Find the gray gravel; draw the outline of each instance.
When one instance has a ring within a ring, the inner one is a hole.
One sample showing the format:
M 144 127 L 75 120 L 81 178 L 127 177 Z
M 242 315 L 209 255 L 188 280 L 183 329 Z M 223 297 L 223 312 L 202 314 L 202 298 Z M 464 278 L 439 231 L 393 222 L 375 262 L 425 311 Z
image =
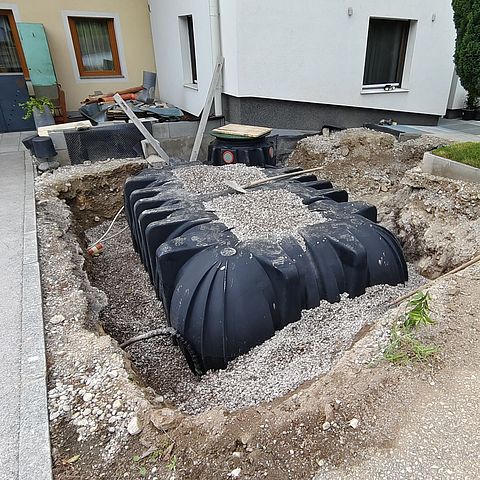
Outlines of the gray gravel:
M 291 234 L 301 241 L 298 229 L 303 226 L 326 222 L 326 219 L 318 212 L 309 210 L 300 197 L 283 189 L 276 190 L 252 190 L 245 194 L 235 194 L 218 197 L 204 204 L 205 208 L 214 212 L 222 223 L 231 228 L 239 240 L 244 241 L 252 239 L 265 239 L 274 241 Z
M 241 185 L 245 185 L 257 180 L 265 178 L 265 175 L 262 170 L 256 167 L 249 167 L 243 164 L 233 164 L 235 165 L 219 166 L 197 165 L 176 168 L 173 171 L 174 176 L 182 182 L 187 190 L 199 194 L 206 194 L 226 190 L 225 181 L 230 181 L 234 180 Z
M 133 345 L 129 350 L 133 363 L 145 382 L 166 400 L 178 405 L 186 412 L 195 413 L 217 406 L 234 410 L 272 400 L 329 370 L 332 366 L 350 346 L 363 327 L 375 321 L 386 309 L 388 302 L 423 283 L 424 279 L 411 271 L 409 284 L 402 286 L 376 286 L 367 290 L 366 294 L 353 300 L 344 295 L 340 303 L 332 304 L 325 302 L 315 309 L 303 312 L 301 320 L 286 327 L 272 338 L 250 352 L 230 363 L 226 370 L 210 372 L 199 379 L 190 372 L 180 351 L 164 338 L 153 339 Z M 95 286 L 104 290 L 109 299 L 109 304 L 101 313 L 101 320 L 107 332 L 120 342 L 133 336 L 165 325 L 165 318 L 161 304 L 156 298 L 145 271 L 132 247 L 128 232 L 126 231 L 107 244 L 105 252 L 94 261 L 91 277 Z M 88 231 L 89 238 L 97 237 L 105 230 L 107 223 Z M 121 218 L 114 231 L 123 227 L 125 220 Z M 383 335 L 388 336 L 387 325 Z
M 247 354 L 232 361 L 225 370 L 208 372 L 193 390 L 191 385 L 185 384 L 178 388 L 190 391 L 189 399 L 181 404 L 180 408 L 190 413 L 197 413 L 216 406 L 222 406 L 231 411 L 273 400 L 289 392 L 303 383 L 329 371 L 335 363 L 351 345 L 363 327 L 373 323 L 386 311 L 388 303 L 424 283 L 425 279 L 411 270 L 409 283 L 395 287 L 382 285 L 369 288 L 365 294 L 352 300 L 345 293 L 339 303 L 331 304 L 324 301 L 315 309 L 304 311 L 301 320 L 289 325 L 261 345 L 253 349 Z M 386 324 L 383 335 L 388 338 L 388 329 Z

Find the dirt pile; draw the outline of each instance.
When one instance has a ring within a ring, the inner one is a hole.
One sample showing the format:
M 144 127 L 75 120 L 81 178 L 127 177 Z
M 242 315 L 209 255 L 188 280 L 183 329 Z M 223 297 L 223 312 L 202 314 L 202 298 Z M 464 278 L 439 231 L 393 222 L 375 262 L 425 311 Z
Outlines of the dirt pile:
M 391 135 L 364 129 L 351 129 L 333 134 L 329 137 L 316 136 L 303 139 L 291 156 L 289 163 L 307 168 L 315 166 L 324 166 L 319 175 L 332 181 L 336 187 L 346 189 L 352 199 L 362 200 L 377 205 L 380 222 L 398 236 L 410 261 L 414 262 L 421 274 L 433 278 L 467 261 L 480 251 L 480 190 L 478 185 L 450 180 L 425 174 L 418 168 L 424 153 L 446 142 L 441 139 L 426 136 L 400 143 Z
M 480 252 L 480 190 L 479 185 L 450 180 L 425 174 L 418 167 L 407 172 L 400 183 L 401 187 L 393 196 L 384 199 L 380 205 L 382 223 L 398 236 L 409 259 L 415 262 L 420 272 L 424 275 L 433 278 L 468 261 Z
M 329 136 L 316 136 L 308 137 L 300 141 L 289 159 L 288 164 L 308 168 L 323 165 L 324 169 L 317 174 L 321 177 L 333 182 L 336 186 L 348 190 L 353 200 L 361 198 L 376 204 L 383 194 L 399 188 L 399 181 L 407 170 L 417 165 L 423 157 L 423 153 L 445 143 L 445 141 L 434 137 L 423 136 L 418 139 L 403 142 L 399 142 L 391 135 L 362 128 L 357 128 L 334 133 Z

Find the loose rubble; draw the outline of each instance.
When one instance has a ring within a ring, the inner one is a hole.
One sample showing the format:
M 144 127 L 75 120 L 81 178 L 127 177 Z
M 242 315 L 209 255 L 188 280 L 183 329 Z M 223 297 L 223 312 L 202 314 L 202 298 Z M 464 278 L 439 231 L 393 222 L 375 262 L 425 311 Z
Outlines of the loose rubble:
M 197 165 L 180 167 L 173 170 L 174 176 L 182 182 L 187 191 L 202 194 L 214 193 L 228 188 L 225 184 L 226 181 L 235 181 L 241 185 L 246 185 L 254 181 L 265 178 L 265 174 L 259 169 L 255 167 L 248 167 L 243 164 L 235 164 L 233 165 L 219 166 Z
M 264 239 L 276 241 L 288 235 L 292 235 L 301 241 L 301 236 L 298 231 L 301 227 L 325 222 L 327 220 L 318 212 L 309 210 L 300 197 L 283 189 L 250 191 L 246 194 L 238 194 L 228 195 L 216 198 L 204 204 L 206 210 L 212 211 L 218 216 L 220 221 L 230 228 L 240 241 L 245 241 L 253 239 Z

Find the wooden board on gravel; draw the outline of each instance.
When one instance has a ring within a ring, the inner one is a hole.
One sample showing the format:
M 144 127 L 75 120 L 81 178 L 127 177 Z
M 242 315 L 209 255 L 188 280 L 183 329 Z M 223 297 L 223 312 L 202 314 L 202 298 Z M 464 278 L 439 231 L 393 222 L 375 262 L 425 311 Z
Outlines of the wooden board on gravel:
M 217 134 L 229 135 L 238 137 L 253 138 L 259 138 L 269 134 L 272 130 L 271 128 L 246 125 L 236 124 L 229 124 L 212 130 L 212 134 L 219 133 Z

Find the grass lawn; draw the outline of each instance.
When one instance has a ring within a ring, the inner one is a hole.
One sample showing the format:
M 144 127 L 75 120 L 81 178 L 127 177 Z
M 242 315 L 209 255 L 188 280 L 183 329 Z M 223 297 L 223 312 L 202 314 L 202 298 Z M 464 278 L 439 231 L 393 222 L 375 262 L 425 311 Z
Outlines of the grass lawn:
M 480 168 L 480 142 L 465 142 L 442 147 L 432 151 L 433 154 L 455 161 L 478 168 Z

